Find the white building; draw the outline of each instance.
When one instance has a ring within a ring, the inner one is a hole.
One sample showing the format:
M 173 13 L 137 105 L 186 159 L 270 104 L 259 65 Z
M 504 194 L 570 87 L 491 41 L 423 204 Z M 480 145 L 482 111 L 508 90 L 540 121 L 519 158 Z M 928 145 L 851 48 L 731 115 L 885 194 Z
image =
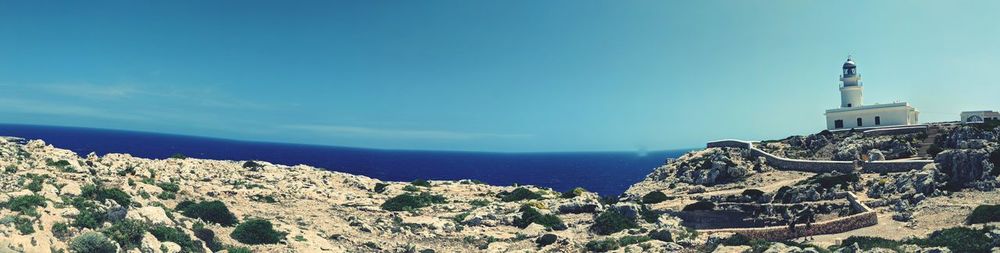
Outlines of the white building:
M 1000 113 L 993 111 L 965 111 L 960 113 L 960 118 L 961 122 L 966 123 L 983 123 L 990 120 L 1000 120 Z
M 842 104 L 840 108 L 826 110 L 827 128 L 831 130 L 838 129 L 864 128 L 881 126 L 904 125 L 917 124 L 919 111 L 905 102 L 899 102 L 887 104 L 863 105 L 863 87 L 861 77 L 857 72 L 855 64 L 850 57 L 843 66 L 840 78 L 841 84 L 840 88 Z

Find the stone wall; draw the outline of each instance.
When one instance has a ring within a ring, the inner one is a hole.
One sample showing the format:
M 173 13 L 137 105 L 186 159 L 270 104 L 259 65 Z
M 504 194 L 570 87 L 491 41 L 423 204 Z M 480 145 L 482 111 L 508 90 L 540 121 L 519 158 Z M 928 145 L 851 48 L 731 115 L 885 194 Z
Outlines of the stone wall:
M 804 224 L 797 224 L 794 230 L 789 230 L 789 226 L 776 226 L 756 228 L 740 228 L 697 230 L 703 233 L 715 233 L 726 232 L 740 234 L 753 239 L 762 239 L 772 241 L 777 241 L 793 239 L 798 237 L 840 233 L 875 225 L 878 223 L 877 213 L 870 208 L 857 200 L 856 196 L 849 192 L 846 197 L 851 204 L 852 208 L 856 208 L 860 213 L 825 221 L 815 223 L 808 227 Z
M 879 128 L 867 130 L 863 131 L 863 135 L 866 136 L 892 135 L 904 134 L 917 133 L 926 133 L 928 129 L 928 125 L 913 125 L 909 126 L 889 127 L 883 128 Z
M 750 150 L 753 157 L 764 157 L 769 165 L 781 170 L 788 170 L 821 173 L 836 171 L 846 173 L 854 171 L 857 167 L 854 162 L 850 161 L 806 160 L 785 158 L 774 155 L 754 147 L 752 142 L 729 139 L 709 142 L 705 145 L 709 148 L 721 147 L 742 148 L 746 148 Z M 859 164 L 865 172 L 872 173 L 895 172 L 902 172 L 924 168 L 923 167 L 928 164 L 933 163 L 933 160 L 895 160 L 891 161 L 876 161 Z

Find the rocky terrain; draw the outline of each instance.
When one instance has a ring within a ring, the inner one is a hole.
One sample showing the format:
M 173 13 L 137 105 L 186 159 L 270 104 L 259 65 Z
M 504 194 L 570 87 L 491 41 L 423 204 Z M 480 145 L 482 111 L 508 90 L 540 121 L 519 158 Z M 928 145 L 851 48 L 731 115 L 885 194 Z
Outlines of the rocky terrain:
M 620 196 L 599 196 L 580 188 L 564 192 L 532 186 L 492 186 L 474 180 L 391 182 L 301 165 L 289 166 L 259 161 L 224 161 L 190 158 L 148 159 L 119 154 L 81 156 L 38 140 L 0 138 L 0 252 L 606 252 L 1000 252 L 1000 230 L 993 227 L 1000 218 L 1000 195 L 997 191 L 998 128 L 947 125 L 935 136 L 912 134 L 866 137 L 858 133 L 823 133 L 763 143 L 768 152 L 795 158 L 881 160 L 914 156 L 926 138 L 933 138 L 935 163 L 914 171 L 881 174 L 851 173 L 810 173 L 778 169 L 738 148 L 711 148 L 690 152 L 659 167 Z M 701 229 L 784 225 L 790 214 L 808 206 L 818 222 L 857 213 L 843 197 L 850 192 L 876 211 L 879 224 L 851 231 L 783 241 L 761 241 L 738 234 L 707 232 Z

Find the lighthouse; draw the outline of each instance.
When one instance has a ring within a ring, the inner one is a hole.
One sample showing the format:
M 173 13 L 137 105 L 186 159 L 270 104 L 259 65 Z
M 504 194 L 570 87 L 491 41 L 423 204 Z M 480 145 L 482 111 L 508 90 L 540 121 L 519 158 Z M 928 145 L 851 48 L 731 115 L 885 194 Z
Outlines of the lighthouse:
M 847 60 L 843 65 L 842 70 L 842 74 L 840 77 L 841 84 L 840 88 L 841 96 L 841 107 L 844 108 L 854 107 L 863 105 L 863 87 L 861 83 L 861 77 L 857 72 L 857 66 L 849 56 Z
M 842 130 L 862 128 L 871 128 L 887 126 L 912 125 L 918 123 L 919 112 L 907 102 L 898 102 L 883 104 L 863 105 L 863 86 L 860 76 L 857 71 L 857 64 L 849 56 L 842 66 L 839 87 L 841 98 L 841 104 L 839 108 L 826 110 L 825 115 L 828 130 Z

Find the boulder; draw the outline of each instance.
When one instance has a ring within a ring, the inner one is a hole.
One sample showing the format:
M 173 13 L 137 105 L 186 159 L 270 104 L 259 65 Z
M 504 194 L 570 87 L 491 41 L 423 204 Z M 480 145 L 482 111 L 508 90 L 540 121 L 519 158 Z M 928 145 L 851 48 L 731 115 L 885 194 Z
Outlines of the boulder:
M 942 172 L 948 176 L 947 181 L 949 185 L 958 186 L 963 186 L 971 182 L 983 180 L 987 179 L 993 169 L 994 165 L 988 161 L 989 156 L 989 152 L 983 149 L 951 149 L 942 152 L 936 156 L 935 161 Z
M 173 221 L 169 219 L 165 212 L 162 208 L 153 206 L 145 206 L 147 207 L 136 208 L 131 210 L 126 214 L 126 218 L 135 220 L 139 220 L 144 221 L 151 224 L 157 224 L 169 225 L 173 224 Z
M 876 149 L 872 149 L 868 151 L 868 155 L 869 161 L 881 161 L 885 160 L 885 156 L 880 150 Z

